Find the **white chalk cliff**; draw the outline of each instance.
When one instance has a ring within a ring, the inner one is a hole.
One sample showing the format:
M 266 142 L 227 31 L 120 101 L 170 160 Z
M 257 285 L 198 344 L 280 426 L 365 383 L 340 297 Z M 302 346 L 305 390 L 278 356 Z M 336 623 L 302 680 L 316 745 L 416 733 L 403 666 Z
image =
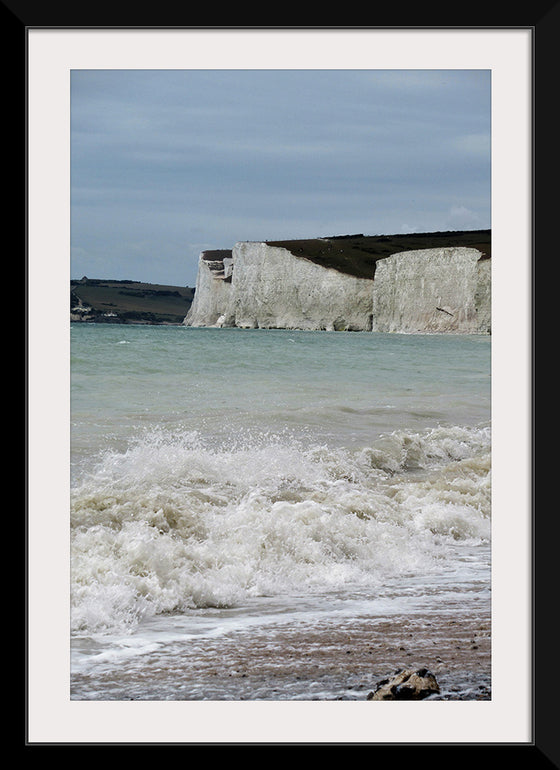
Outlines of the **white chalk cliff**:
M 288 249 L 263 242 L 238 242 L 231 251 L 207 251 L 200 254 L 195 296 L 184 322 L 187 326 L 204 327 L 276 328 L 310 330 L 489 334 L 491 325 L 491 261 L 475 248 L 457 247 L 432 248 L 401 252 L 378 260 L 373 278 L 359 278 L 293 254 Z
M 302 257 L 296 257 L 287 249 L 269 245 L 263 242 L 239 242 L 232 249 L 231 265 L 221 267 L 213 252 L 205 252 L 200 256 L 195 296 L 184 323 L 189 326 L 234 326 L 244 328 L 278 328 L 285 329 L 362 331 L 371 330 L 373 280 L 355 277 L 317 264 Z
M 372 330 L 380 332 L 421 333 L 458 333 L 483 334 L 490 333 L 491 319 L 491 298 L 490 285 L 491 259 L 481 259 L 482 255 L 476 248 L 453 247 L 402 252 L 378 261 L 375 274 L 372 313 L 373 317 Z
M 221 251 L 205 251 L 200 254 L 197 275 L 195 292 L 191 306 L 184 321 L 185 326 L 221 326 L 225 324 L 220 320 L 228 308 L 231 296 L 231 252 Z

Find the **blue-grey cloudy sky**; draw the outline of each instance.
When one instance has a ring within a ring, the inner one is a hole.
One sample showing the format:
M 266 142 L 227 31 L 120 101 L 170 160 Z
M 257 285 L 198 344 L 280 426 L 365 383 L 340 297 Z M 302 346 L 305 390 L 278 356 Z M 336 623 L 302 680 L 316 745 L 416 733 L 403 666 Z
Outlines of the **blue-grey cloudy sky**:
M 230 248 L 238 241 L 271 240 L 363 233 L 368 235 L 490 227 L 490 72 L 486 70 L 298 70 L 73 70 L 71 77 L 71 277 L 134 279 L 154 283 L 195 286 L 198 257 L 202 250 Z

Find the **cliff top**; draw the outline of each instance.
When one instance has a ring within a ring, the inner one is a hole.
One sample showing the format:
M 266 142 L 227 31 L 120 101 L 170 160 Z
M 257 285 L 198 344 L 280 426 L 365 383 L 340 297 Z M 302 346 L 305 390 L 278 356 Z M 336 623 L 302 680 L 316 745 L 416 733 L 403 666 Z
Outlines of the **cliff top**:
M 447 231 L 424 233 L 366 236 L 359 234 L 310 239 L 277 241 L 267 241 L 267 245 L 283 247 L 295 255 L 347 274 L 362 278 L 373 278 L 377 261 L 403 251 L 449 247 L 466 247 L 478 249 L 487 258 L 491 258 L 491 230 L 473 230 L 469 231 Z
M 216 249 L 214 250 L 206 250 L 201 253 L 201 258 L 206 261 L 215 261 L 230 257 L 232 256 L 232 249 Z

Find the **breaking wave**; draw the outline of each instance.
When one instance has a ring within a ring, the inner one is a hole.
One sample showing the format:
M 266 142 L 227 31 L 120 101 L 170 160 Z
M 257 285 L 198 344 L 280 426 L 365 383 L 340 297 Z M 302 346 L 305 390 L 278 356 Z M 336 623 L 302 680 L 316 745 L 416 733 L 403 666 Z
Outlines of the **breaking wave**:
M 176 434 L 159 430 L 146 435 L 123 452 L 106 452 L 92 472 L 73 487 L 71 515 L 72 533 L 72 627 L 75 634 L 133 630 L 144 617 L 199 608 L 236 606 L 251 597 L 323 593 L 355 585 L 373 590 L 386 580 L 405 575 L 433 574 L 446 569 L 455 557 L 457 544 L 482 544 L 490 542 L 491 508 L 490 428 L 442 427 L 420 434 L 398 431 L 380 438 L 372 446 L 355 450 L 307 445 L 286 436 L 252 435 L 226 445 L 210 446 L 197 432 Z

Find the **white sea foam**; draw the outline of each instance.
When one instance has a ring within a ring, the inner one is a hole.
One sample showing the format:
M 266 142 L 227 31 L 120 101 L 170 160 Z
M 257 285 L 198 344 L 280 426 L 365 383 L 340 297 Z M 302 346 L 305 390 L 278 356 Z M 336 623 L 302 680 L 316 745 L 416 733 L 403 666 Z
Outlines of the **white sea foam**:
M 441 427 L 421 434 L 398 430 L 359 450 L 307 444 L 284 435 L 238 435 L 235 443 L 215 445 L 196 432 L 151 431 L 123 451 L 109 451 L 72 492 L 72 626 L 76 633 L 132 630 L 141 621 L 159 614 L 208 607 L 231 607 L 253 597 L 334 592 L 353 585 L 373 590 L 385 581 L 404 575 L 434 575 L 456 566 L 456 543 L 488 543 L 490 536 L 490 433 L 488 428 Z

